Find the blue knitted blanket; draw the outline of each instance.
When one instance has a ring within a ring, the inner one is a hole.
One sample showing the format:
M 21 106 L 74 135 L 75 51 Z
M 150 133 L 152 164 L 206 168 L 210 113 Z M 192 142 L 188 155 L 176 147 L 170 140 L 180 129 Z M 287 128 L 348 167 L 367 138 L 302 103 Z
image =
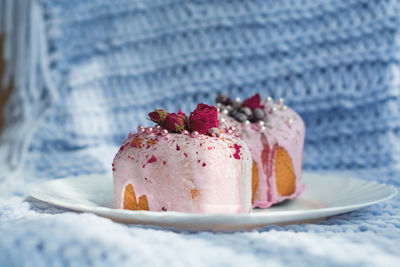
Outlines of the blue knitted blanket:
M 195 265 L 263 266 L 270 265 L 368 266 L 379 265 L 392 266 L 400 262 L 400 196 L 381 204 L 343 215 L 331 217 L 321 223 L 283 226 L 270 226 L 250 232 L 223 233 L 170 231 L 157 228 L 133 225 L 126 226 L 89 214 L 77 214 L 27 198 L 27 189 L 34 183 L 67 176 L 109 171 L 118 146 L 128 134 L 140 124 L 148 125 L 146 113 L 154 107 L 189 112 L 199 102 L 212 104 L 219 91 L 244 98 L 258 92 L 264 97 L 282 98 L 305 119 L 307 130 L 304 158 L 304 169 L 319 171 L 329 169 L 366 179 L 389 183 L 400 189 L 400 2 L 396 0 L 167 0 L 0 0 L 0 32 L 5 38 L 3 55 L 7 68 L 2 81 L 2 85 L 15 84 L 5 110 L 7 125 L 0 138 L 0 266 L 78 266 Z

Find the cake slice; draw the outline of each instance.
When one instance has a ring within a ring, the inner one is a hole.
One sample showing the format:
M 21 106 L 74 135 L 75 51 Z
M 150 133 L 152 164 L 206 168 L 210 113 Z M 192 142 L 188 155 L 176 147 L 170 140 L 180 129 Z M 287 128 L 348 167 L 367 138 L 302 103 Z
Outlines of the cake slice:
M 199 104 L 196 110 L 187 117 L 182 113 L 168 113 L 162 110 L 157 110 L 149 114 L 150 118 L 158 124 L 154 127 L 144 128 L 140 126 L 137 133 L 132 133 L 120 148 L 114 160 L 113 165 L 115 208 L 122 209 L 160 211 L 172 211 L 196 213 L 246 213 L 251 211 L 251 172 L 252 164 L 251 155 L 246 145 L 240 138 L 229 133 L 222 133 L 218 128 L 218 116 L 216 107 Z

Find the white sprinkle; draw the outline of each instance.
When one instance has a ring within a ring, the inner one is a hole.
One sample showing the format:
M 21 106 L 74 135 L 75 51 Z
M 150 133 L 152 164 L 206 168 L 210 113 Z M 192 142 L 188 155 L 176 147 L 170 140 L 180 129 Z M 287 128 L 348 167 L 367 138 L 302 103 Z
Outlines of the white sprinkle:
M 260 131 L 265 131 L 266 129 L 265 125 L 264 127 L 263 125 L 260 129 Z
M 272 102 L 273 101 L 272 97 L 268 96 L 266 99 L 267 102 Z
M 260 126 L 264 126 L 265 124 L 265 122 L 260 120 L 259 123 Z
M 276 107 L 272 107 L 271 112 L 271 113 L 275 113 L 277 110 L 277 108 Z
M 222 104 L 221 103 L 217 103 L 216 105 L 217 107 L 221 107 Z
M 281 110 L 287 110 L 287 106 L 285 105 L 284 104 L 281 108 Z
M 221 112 L 224 114 L 228 114 L 228 110 L 226 109 L 225 109 Z
M 249 119 L 248 121 L 247 119 L 244 123 L 246 124 L 244 125 L 249 125 L 250 123 Z
M 221 122 L 225 122 L 225 118 L 221 118 L 220 120 Z
M 236 97 L 235 100 L 237 102 L 241 102 L 241 98 L 240 97 Z
M 293 120 L 291 119 L 289 119 L 288 124 L 291 125 L 293 124 Z
M 282 105 L 284 103 L 284 99 L 283 98 L 279 98 L 278 103 L 280 105 Z

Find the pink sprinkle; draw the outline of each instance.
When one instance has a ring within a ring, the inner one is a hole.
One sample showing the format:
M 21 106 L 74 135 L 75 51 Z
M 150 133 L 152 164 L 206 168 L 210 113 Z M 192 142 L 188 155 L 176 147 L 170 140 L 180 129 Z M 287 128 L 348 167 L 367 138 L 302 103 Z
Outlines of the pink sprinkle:
M 236 151 L 233 155 L 235 159 L 240 159 L 240 154 L 239 156 L 240 150 L 240 146 L 235 143 L 234 146 L 234 147 Z
M 200 143 L 200 146 L 202 146 L 202 143 Z
M 112 171 L 115 171 L 115 168 L 112 168 Z
M 180 150 L 180 146 L 178 145 L 176 145 L 176 150 L 179 151 Z
M 200 160 L 198 160 L 198 163 L 200 163 Z
M 126 147 L 122 145 L 120 148 L 120 151 L 123 151 L 125 148 Z
M 208 150 L 212 150 L 212 147 L 208 147 Z
M 203 162 L 202 167 L 205 167 L 206 165 L 206 163 L 204 163 Z
M 197 150 L 196 153 L 197 154 L 198 154 Z
M 163 165 L 166 165 L 166 161 L 163 161 Z
M 142 168 L 145 168 L 145 164 L 144 165 L 143 163 Z
M 188 154 L 184 152 L 185 157 L 187 158 L 188 155 L 186 155 Z
M 113 162 L 112 165 L 113 168 L 115 166 Z
M 148 164 L 149 162 L 149 164 L 157 161 L 157 159 L 153 154 L 152 156 L 147 162 Z

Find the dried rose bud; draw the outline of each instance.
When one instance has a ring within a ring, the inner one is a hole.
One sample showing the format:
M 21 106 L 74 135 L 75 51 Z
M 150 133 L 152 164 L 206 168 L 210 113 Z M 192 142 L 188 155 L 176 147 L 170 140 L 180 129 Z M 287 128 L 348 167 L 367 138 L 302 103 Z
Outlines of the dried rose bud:
M 253 96 L 243 101 L 242 106 L 243 107 L 247 107 L 251 109 L 260 108 L 264 108 L 263 104 L 262 106 L 261 103 L 261 99 L 259 94 L 258 93 Z
M 174 113 L 169 113 L 166 118 L 164 123 L 164 127 L 170 132 L 175 133 L 182 132 L 185 128 L 185 117 Z
M 201 134 L 207 134 L 207 133 L 209 129 L 214 127 L 218 127 L 219 123 L 218 118 L 218 113 L 217 109 L 213 106 L 205 105 L 207 104 L 200 103 L 194 111 L 190 113 L 189 120 L 189 126 L 190 130 L 199 132 Z
M 168 112 L 164 110 L 160 109 L 155 109 L 155 111 L 151 112 L 148 114 L 151 120 L 156 123 L 160 125 L 164 125 L 164 122 L 168 114 Z

